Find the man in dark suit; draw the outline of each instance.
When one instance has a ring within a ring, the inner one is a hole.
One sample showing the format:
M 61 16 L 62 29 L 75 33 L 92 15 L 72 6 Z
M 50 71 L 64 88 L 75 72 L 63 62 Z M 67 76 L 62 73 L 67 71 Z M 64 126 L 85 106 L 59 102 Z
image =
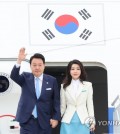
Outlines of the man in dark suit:
M 58 125 L 58 121 L 61 119 L 60 110 L 60 96 L 58 87 L 57 82 L 55 78 L 49 75 L 47 75 L 43 73 L 45 68 L 45 59 L 43 55 L 38 53 L 34 54 L 30 59 L 30 66 L 32 73 L 26 72 L 21 73 L 23 74 L 19 74 L 21 63 L 25 58 L 26 57 L 25 48 L 21 48 L 19 52 L 19 53 L 16 65 L 13 68 L 10 75 L 11 79 L 21 86 L 22 90 L 21 95 L 19 102 L 16 116 L 16 120 L 20 123 L 20 134 L 51 134 L 51 129 L 56 127 Z

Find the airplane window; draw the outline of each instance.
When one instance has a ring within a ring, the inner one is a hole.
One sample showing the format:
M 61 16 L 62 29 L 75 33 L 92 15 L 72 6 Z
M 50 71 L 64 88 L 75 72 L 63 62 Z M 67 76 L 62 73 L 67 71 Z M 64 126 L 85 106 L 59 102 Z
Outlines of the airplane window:
M 8 89 L 9 85 L 9 80 L 4 76 L 0 76 L 0 93 L 4 92 Z

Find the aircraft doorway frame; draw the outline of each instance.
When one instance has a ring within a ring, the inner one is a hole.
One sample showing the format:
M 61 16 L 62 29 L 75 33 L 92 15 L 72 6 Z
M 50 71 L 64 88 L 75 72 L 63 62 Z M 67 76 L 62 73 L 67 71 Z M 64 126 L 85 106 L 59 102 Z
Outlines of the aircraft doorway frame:
M 96 128 L 95 133 L 100 134 L 104 133 L 108 133 L 108 126 L 99 125 L 99 121 L 108 121 L 108 97 L 107 80 L 107 71 L 105 67 L 105 66 L 100 63 L 94 62 L 96 63 L 88 62 L 83 62 L 84 65 L 88 75 L 88 80 L 92 82 L 93 86 L 93 97 L 95 113 L 96 123 Z M 46 64 L 45 73 L 55 76 L 57 79 L 59 87 L 60 89 L 60 86 L 65 75 L 65 73 L 67 62 L 47 62 Z M 59 134 L 60 123 L 56 129 L 53 129 L 53 134 Z M 0 61 L 12 61 L 12 62 L 17 60 L 15 59 L 1 59 Z M 24 61 L 28 63 L 30 61 L 28 60 Z M 28 68 L 29 63 L 26 68 Z
M 93 86 L 93 96 L 94 106 L 96 122 L 96 128 L 95 133 L 100 134 L 104 133 L 108 133 L 108 126 L 100 125 L 99 121 L 108 121 L 108 97 L 107 80 L 107 71 L 105 67 L 103 66 L 92 65 L 91 63 L 89 64 L 83 63 L 85 67 L 88 76 L 88 80 L 92 82 Z M 49 74 L 57 78 L 58 84 L 60 89 L 60 87 L 61 83 L 65 75 L 66 65 L 67 65 L 65 62 L 64 66 L 60 66 L 56 63 L 54 63 L 54 65 L 47 64 L 45 71 L 46 74 Z M 60 124 L 59 125 L 56 129 L 53 130 L 53 134 L 59 134 Z

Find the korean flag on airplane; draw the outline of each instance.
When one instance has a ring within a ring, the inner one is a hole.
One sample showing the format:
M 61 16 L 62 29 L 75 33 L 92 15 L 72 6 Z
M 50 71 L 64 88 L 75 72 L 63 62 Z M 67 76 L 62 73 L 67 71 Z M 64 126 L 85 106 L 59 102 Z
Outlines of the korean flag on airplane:
M 103 45 L 104 43 L 104 31 L 103 10 L 103 5 L 101 4 L 63 4 L 48 4 L 50 5 L 44 4 L 30 4 L 29 7 L 29 35 L 30 45 L 50 45 L 48 46 L 57 45 Z

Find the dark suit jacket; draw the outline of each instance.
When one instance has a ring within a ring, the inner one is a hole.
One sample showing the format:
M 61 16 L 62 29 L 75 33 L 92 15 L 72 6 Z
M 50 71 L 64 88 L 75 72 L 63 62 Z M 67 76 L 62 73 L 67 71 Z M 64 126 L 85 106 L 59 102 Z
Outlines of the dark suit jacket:
M 48 127 L 50 127 L 50 119 L 60 120 L 61 119 L 60 110 L 60 95 L 56 79 L 53 77 L 49 75 L 43 74 L 43 81 L 42 85 L 41 94 L 39 99 L 37 99 L 35 91 L 34 77 L 32 73 L 27 72 L 23 72 L 20 76 L 19 74 L 20 68 L 16 68 L 16 66 L 14 66 L 11 72 L 11 76 L 10 74 L 11 79 L 21 86 L 22 90 L 21 96 L 19 102 L 16 116 L 16 120 L 21 123 L 24 123 L 28 121 L 28 120 L 31 116 L 33 109 L 35 105 L 36 104 L 38 111 L 38 118 L 40 126 L 44 129 L 45 129 Z

